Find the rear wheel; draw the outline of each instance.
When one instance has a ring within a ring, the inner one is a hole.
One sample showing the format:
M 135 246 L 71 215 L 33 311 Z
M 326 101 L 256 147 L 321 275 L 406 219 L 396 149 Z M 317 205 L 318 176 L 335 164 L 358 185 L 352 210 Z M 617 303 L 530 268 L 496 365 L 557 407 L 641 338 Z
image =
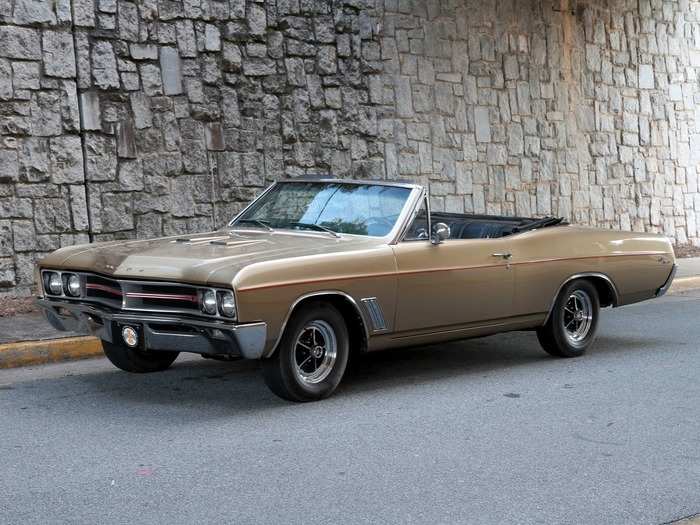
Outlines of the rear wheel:
M 330 396 L 339 384 L 345 372 L 349 354 L 349 339 L 347 326 L 343 317 L 331 303 L 320 302 L 306 306 L 294 313 L 285 330 L 278 348 L 273 356 L 263 361 L 263 373 L 267 385 L 276 395 L 291 401 L 301 402 L 318 400 Z
M 598 293 L 594 285 L 586 280 L 577 280 L 569 283 L 563 288 L 556 300 L 549 318 L 546 324 L 537 330 L 537 335 L 540 343 L 544 350 L 552 355 L 560 357 L 579 357 L 594 343 L 599 317 L 600 309 Z
M 118 368 L 125 371 L 135 373 L 146 373 L 162 371 L 166 369 L 175 361 L 180 352 L 161 351 L 145 352 L 129 347 L 123 344 L 113 343 L 102 340 L 103 351 L 108 359 Z

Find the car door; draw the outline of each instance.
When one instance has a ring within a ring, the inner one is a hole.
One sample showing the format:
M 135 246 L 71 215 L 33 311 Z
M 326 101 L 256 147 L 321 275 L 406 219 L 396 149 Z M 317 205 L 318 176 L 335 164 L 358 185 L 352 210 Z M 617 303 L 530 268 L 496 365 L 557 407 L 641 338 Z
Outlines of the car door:
M 509 317 L 512 311 L 514 296 L 514 273 L 508 262 L 509 247 L 506 238 L 488 239 L 448 239 L 436 245 L 425 239 L 405 240 L 393 246 L 397 267 L 397 303 L 395 327 L 397 332 L 439 329 Z

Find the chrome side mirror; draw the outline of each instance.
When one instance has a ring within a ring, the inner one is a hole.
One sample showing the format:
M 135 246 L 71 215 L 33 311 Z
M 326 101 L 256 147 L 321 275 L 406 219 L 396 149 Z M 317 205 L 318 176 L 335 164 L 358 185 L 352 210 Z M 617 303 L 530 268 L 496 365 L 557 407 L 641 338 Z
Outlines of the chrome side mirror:
M 431 243 L 435 245 L 439 244 L 450 237 L 451 232 L 449 226 L 446 224 L 441 222 L 437 223 L 433 226 L 433 234 L 431 239 Z

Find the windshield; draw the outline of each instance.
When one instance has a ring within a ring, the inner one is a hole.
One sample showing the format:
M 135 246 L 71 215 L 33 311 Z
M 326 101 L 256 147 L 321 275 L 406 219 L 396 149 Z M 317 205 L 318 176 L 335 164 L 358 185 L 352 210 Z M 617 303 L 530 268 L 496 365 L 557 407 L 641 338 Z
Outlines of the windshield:
M 410 188 L 381 185 L 340 183 L 304 182 L 286 182 L 278 184 L 256 202 L 236 220 L 236 226 L 240 226 L 277 229 L 303 229 L 381 237 L 387 235 L 393 228 L 411 192 Z

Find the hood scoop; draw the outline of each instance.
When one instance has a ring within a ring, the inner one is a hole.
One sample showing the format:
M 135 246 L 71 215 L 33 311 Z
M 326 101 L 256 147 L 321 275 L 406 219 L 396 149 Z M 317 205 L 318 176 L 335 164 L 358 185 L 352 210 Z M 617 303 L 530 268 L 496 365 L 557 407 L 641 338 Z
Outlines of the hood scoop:
M 177 244 L 183 244 L 191 246 L 201 246 L 205 245 L 222 246 L 243 246 L 260 243 L 264 241 L 258 240 L 242 239 L 238 240 L 232 239 L 231 236 L 209 236 L 211 237 L 191 238 L 178 238 L 170 242 Z
M 241 241 L 229 240 L 212 240 L 208 242 L 210 245 L 221 246 L 242 246 L 254 244 L 257 244 L 265 241 L 257 240 L 245 240 Z

